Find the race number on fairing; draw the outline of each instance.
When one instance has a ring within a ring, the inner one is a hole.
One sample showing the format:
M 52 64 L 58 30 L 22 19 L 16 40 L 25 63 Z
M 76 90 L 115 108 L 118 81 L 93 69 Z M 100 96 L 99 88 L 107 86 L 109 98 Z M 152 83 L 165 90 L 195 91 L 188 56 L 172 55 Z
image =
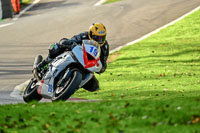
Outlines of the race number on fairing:
M 91 46 L 90 49 L 90 53 L 94 55 L 95 56 L 97 56 L 98 52 L 98 51 L 95 47 Z

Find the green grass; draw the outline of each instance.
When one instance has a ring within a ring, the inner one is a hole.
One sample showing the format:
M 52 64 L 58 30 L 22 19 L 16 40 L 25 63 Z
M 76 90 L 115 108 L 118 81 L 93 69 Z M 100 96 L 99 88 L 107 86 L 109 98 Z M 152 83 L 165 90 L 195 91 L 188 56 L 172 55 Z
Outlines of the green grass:
M 100 80 L 101 90 L 97 92 L 88 92 L 82 89 L 75 93 L 73 97 L 102 100 L 101 102 L 81 103 L 60 102 L 58 103 L 40 103 L 9 105 L 0 106 L 0 132 L 76 132 L 86 133 L 90 132 L 109 133 L 117 132 L 122 133 L 143 132 L 158 133 L 162 132 L 171 133 L 196 133 L 200 132 L 200 81 L 199 77 L 200 73 L 200 32 L 199 28 L 200 22 L 200 10 L 199 10 L 174 25 L 162 30 L 158 33 L 134 45 L 126 47 L 112 55 L 118 55 L 114 62 L 109 63 L 107 71 L 103 74 L 96 77 Z
M 100 81 L 102 90 L 97 93 L 85 93 L 84 91 L 80 91 L 79 95 L 87 98 L 98 99 L 111 99 L 111 100 L 119 98 L 120 95 L 123 95 L 123 99 L 129 100 L 134 99 L 143 100 L 151 98 L 159 100 L 165 98 L 165 99 L 179 97 L 183 95 L 186 97 L 196 96 L 200 95 L 198 94 L 200 83 L 199 75 L 200 67 L 200 22 L 200 10 L 196 13 L 188 17 L 175 25 L 169 27 L 152 36 L 151 37 L 131 46 L 125 48 L 114 54 L 119 55 L 114 62 L 108 64 L 108 68 L 106 72 L 100 76 L 97 76 Z M 154 97 L 155 95 L 159 95 L 158 97 Z
M 106 0 L 108 1 L 104 2 L 104 4 L 107 4 L 120 1 L 122 0 Z
M 32 104 L 25 105 L 21 104 L 9 106 L 8 105 L 1 107 L 0 128 L 1 132 L 7 131 L 12 132 L 16 131 L 24 133 L 29 132 L 35 133 L 36 132 L 79 132 L 88 133 L 100 132 L 98 133 L 106 132 L 110 133 L 117 132 L 150 132 L 154 133 L 167 132 L 171 133 L 178 132 L 190 132 L 190 133 L 199 131 L 199 125 L 198 121 L 199 117 L 199 99 L 191 98 L 176 98 L 178 99 L 162 100 L 140 100 L 118 101 L 106 102 L 84 103 L 54 103 Z

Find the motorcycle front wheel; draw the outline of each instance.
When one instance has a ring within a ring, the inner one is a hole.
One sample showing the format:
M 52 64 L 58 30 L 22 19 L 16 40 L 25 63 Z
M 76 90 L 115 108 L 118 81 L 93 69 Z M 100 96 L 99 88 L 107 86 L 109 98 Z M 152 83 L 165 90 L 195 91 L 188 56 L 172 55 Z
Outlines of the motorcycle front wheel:
M 66 100 L 72 95 L 76 92 L 75 91 L 79 89 L 79 86 L 82 80 L 82 73 L 80 71 L 76 70 L 73 70 L 71 74 L 67 81 L 65 82 L 64 86 L 57 86 L 54 92 L 52 97 L 52 101 L 57 101 L 62 100 L 62 101 Z M 62 77 L 59 78 L 62 79 Z
M 34 101 L 39 101 L 43 98 L 38 94 L 37 90 L 39 86 L 40 85 L 36 85 L 37 81 L 34 77 L 32 80 L 31 78 L 31 80 L 24 91 L 23 98 L 26 103 L 36 100 Z

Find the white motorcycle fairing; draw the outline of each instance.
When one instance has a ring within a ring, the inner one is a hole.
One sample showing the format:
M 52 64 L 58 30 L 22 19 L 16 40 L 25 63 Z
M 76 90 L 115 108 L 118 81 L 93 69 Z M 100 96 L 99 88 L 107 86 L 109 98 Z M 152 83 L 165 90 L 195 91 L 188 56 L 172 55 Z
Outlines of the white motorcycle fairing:
M 83 43 L 84 44 L 75 46 L 72 51 L 68 51 L 63 53 L 55 58 L 52 63 L 49 64 L 49 68 L 42 80 L 37 83 L 37 85 L 39 85 L 37 92 L 44 97 L 47 98 L 51 99 L 53 95 L 54 89 L 54 81 L 57 76 L 72 63 L 78 63 L 82 65 L 83 67 L 89 71 L 91 72 L 89 73 L 87 73 L 80 84 L 79 87 L 80 88 L 85 84 L 93 77 L 93 73 L 95 72 L 99 72 L 101 70 L 102 66 L 102 64 L 100 60 L 100 47 L 95 46 L 93 41 L 87 40 L 83 40 Z M 90 55 L 90 59 L 88 59 L 89 57 Z

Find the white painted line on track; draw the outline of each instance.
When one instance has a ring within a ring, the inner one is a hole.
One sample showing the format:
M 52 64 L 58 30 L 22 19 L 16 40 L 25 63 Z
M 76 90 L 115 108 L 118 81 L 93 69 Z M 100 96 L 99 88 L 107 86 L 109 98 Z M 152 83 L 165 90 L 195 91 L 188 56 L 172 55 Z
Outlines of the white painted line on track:
M 11 92 L 10 96 L 13 97 L 17 99 L 23 100 L 22 96 L 22 92 L 23 90 L 22 89 L 26 86 L 27 86 L 30 81 L 31 80 L 27 80 L 27 81 L 15 87 L 13 91 Z
M 33 3 L 20 12 L 21 13 L 14 18 L 12 19 L 14 20 L 18 20 L 18 18 L 22 15 L 28 10 L 30 9 L 38 3 L 41 1 L 39 0 L 35 0 Z
M 0 28 L 6 27 L 7 26 L 15 24 L 13 23 L 6 23 L 8 24 L 4 24 L 0 25 Z
M 147 34 L 142 37 L 138 39 L 128 43 L 117 48 L 110 51 L 109 53 L 112 54 L 114 52 L 118 51 L 126 46 L 132 45 L 140 41 L 145 39 L 153 34 L 154 34 L 160 31 L 160 30 L 165 28 L 176 23 L 177 22 L 181 20 L 187 16 L 200 9 L 200 6 L 196 8 L 186 14 L 175 20 L 157 29 L 153 31 L 148 34 Z M 15 87 L 13 91 L 10 95 L 12 97 L 19 98 L 22 99 L 21 92 L 25 84 L 27 84 L 26 82 L 31 81 L 29 80 L 24 83 L 22 83 L 22 84 Z M 11 95 L 12 93 L 12 96 Z
M 108 0 L 101 0 L 94 5 L 94 6 L 98 6 L 103 4 L 103 3 L 107 1 Z
M 194 12 L 199 10 L 200 8 L 200 6 L 196 8 L 182 16 L 175 20 L 157 29 L 145 35 L 138 39 L 133 41 L 121 46 L 110 51 L 110 54 L 114 52 L 118 51 L 123 48 L 127 46 L 132 45 L 142 40 L 143 40 L 152 35 L 169 26 L 172 25 L 181 20 L 187 16 L 193 13 Z

